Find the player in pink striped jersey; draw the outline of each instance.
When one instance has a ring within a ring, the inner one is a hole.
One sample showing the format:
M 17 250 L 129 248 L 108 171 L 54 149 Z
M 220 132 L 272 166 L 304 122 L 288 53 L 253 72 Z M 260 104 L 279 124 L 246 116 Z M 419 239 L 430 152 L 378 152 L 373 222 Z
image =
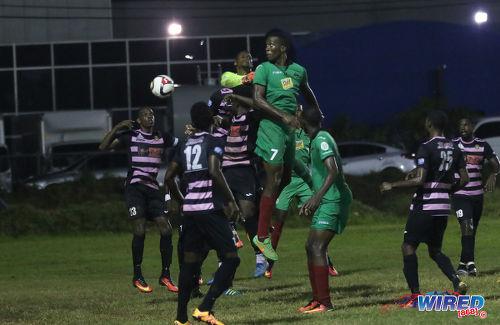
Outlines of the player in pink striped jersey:
M 427 243 L 429 255 L 453 284 L 455 293 L 465 294 L 467 286 L 456 274 L 450 260 L 441 250 L 443 237 L 447 224 L 447 217 L 450 211 L 450 193 L 463 188 L 469 179 L 465 167 L 465 161 L 459 148 L 450 140 L 444 137 L 443 133 L 448 119 L 445 113 L 441 111 L 433 111 L 427 116 L 425 127 L 431 139 L 420 145 L 416 156 L 417 164 L 416 170 L 404 180 L 391 183 L 387 182 L 382 183 L 380 187 L 381 192 L 387 191 L 397 187 L 418 187 L 413 197 L 407 222 L 404 233 L 404 239 L 402 247 L 404 266 L 403 271 L 412 294 L 420 294 L 418 275 L 418 265 L 416 251 L 421 242 Z M 455 184 L 454 175 L 455 170 L 460 176 L 459 182 Z
M 105 136 L 98 148 L 105 150 L 113 149 L 121 146 L 127 149 L 129 156 L 129 169 L 126 181 L 125 195 L 133 228 L 132 251 L 134 272 L 133 284 L 140 292 L 152 292 L 151 288 L 143 278 L 141 267 L 144 247 L 146 218 L 156 223 L 160 230 L 160 250 L 162 261 L 162 272 L 159 279 L 160 285 L 165 286 L 171 291 L 177 292 L 178 290 L 171 279 L 169 270 L 172 259 L 172 228 L 166 217 L 164 198 L 160 191 L 156 177 L 166 148 L 176 146 L 180 140 L 168 134 L 163 134 L 153 129 L 155 121 L 153 109 L 145 107 L 139 110 L 137 121 L 126 120 L 119 123 Z
M 477 269 L 475 263 L 474 252 L 476 232 L 482 212 L 483 204 L 483 195 L 484 189 L 487 191 L 494 191 L 496 183 L 496 177 L 499 171 L 499 164 L 498 157 L 487 142 L 473 136 L 473 123 L 469 118 L 464 118 L 459 121 L 458 126 L 460 137 L 453 140 L 461 150 L 466 158 L 468 175 L 471 181 L 464 188 L 454 193 L 452 199 L 457 218 L 460 224 L 462 236 L 461 241 L 462 248 L 460 262 L 457 271 L 458 274 L 466 274 L 472 276 L 477 276 Z M 485 163 L 491 164 L 490 172 L 485 184 L 483 184 L 482 175 L 482 168 Z

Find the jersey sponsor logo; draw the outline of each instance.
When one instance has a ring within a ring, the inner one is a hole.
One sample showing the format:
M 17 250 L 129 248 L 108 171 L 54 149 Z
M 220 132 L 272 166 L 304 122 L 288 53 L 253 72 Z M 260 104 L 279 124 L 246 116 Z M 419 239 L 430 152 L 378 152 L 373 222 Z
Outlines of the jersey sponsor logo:
M 161 148 L 149 148 L 149 157 L 160 158 L 162 158 L 161 157 L 163 153 L 163 149 Z
M 293 82 L 291 78 L 289 77 L 287 78 L 281 79 L 282 87 L 285 90 L 289 89 L 293 87 Z
M 241 126 L 231 126 L 230 131 L 230 136 L 232 136 L 236 137 L 241 136 Z
M 424 165 L 425 161 L 425 159 L 423 158 L 419 158 L 417 161 L 417 165 L 420 166 Z
M 303 149 L 305 147 L 304 142 L 303 140 L 297 140 L 296 143 L 296 150 Z
M 477 165 L 481 165 L 483 161 L 483 157 L 478 155 L 468 155 L 467 154 L 466 159 L 467 164 Z
M 149 151 L 148 148 L 139 147 L 138 152 L 139 156 L 147 156 L 149 155 Z
M 322 142 L 320 146 L 322 150 L 327 151 L 325 150 L 329 150 L 329 146 L 328 143 L 324 142 Z

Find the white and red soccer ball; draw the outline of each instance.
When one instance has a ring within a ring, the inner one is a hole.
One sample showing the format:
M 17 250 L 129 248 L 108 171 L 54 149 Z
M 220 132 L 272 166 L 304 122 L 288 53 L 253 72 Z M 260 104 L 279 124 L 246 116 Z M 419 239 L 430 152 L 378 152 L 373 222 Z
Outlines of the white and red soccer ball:
M 157 75 L 150 84 L 150 88 L 152 93 L 156 96 L 160 98 L 165 98 L 171 95 L 174 90 L 174 80 L 170 77 L 167 75 Z

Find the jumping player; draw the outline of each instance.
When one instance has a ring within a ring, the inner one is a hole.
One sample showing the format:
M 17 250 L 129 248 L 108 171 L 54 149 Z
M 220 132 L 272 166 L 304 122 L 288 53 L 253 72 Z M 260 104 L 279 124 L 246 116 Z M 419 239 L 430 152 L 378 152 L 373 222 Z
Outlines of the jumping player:
M 297 104 L 297 96 L 300 91 L 309 106 L 318 108 L 318 104 L 314 95 L 308 84 L 306 69 L 295 63 L 295 50 L 287 33 L 279 30 L 272 30 L 266 34 L 266 54 L 268 61 L 263 63 L 258 66 L 255 73 L 253 98 L 254 102 L 253 108 L 262 111 L 267 117 L 260 122 L 257 138 L 255 153 L 262 158 L 266 176 L 263 193 L 260 200 L 258 235 L 254 237 L 253 241 L 268 259 L 277 260 L 278 256 L 272 247 L 269 232 L 273 208 L 281 190 L 289 183 L 294 162 L 295 148 L 295 129 L 301 128 L 295 115 Z
M 410 206 L 410 211 L 404 233 L 404 239 L 402 247 L 404 266 L 403 271 L 412 294 L 420 294 L 418 275 L 418 265 L 416 251 L 421 242 L 427 243 L 429 255 L 453 284 L 454 291 L 460 294 L 465 294 L 467 286 L 456 274 L 450 260 L 441 250 L 443 237 L 447 224 L 447 217 L 450 212 L 450 194 L 464 186 L 469 181 L 465 167 L 465 161 L 461 152 L 455 143 L 444 137 L 443 133 L 447 123 L 447 115 L 441 111 L 433 111 L 427 116 L 425 127 L 431 139 L 420 145 L 416 156 L 417 168 L 407 176 L 405 180 L 391 183 L 387 182 L 382 183 L 380 187 L 381 193 L 395 188 L 404 187 L 417 187 Z M 459 183 L 454 183 L 454 172 L 458 172 L 460 176 Z
M 496 183 L 496 177 L 499 171 L 499 163 L 498 158 L 492 148 L 486 141 L 473 136 L 473 124 L 470 119 L 464 118 L 459 121 L 458 125 L 460 137 L 452 140 L 464 154 L 467 164 L 467 171 L 470 181 L 464 188 L 454 193 L 452 197 L 454 209 L 461 228 L 462 235 L 461 240 L 462 248 L 460 262 L 457 271 L 458 274 L 467 274 L 471 276 L 477 276 L 477 269 L 475 264 L 474 251 L 477 228 L 481 217 L 483 205 L 483 193 L 482 170 L 483 164 L 487 162 L 491 165 L 491 172 L 487 178 L 484 189 L 490 192 L 494 191 Z
M 160 285 L 166 286 L 171 291 L 177 292 L 178 290 L 171 279 L 169 270 L 172 259 L 172 228 L 165 215 L 165 202 L 156 179 L 165 149 L 177 145 L 180 140 L 168 134 L 163 135 L 153 129 L 155 121 L 153 109 L 149 108 L 143 108 L 139 110 L 137 121 L 125 120 L 116 125 L 104 138 L 99 146 L 100 150 L 114 149 L 120 146 L 127 148 L 129 156 L 129 168 L 125 188 L 125 196 L 133 228 L 132 251 L 134 275 L 133 280 L 133 285 L 142 292 L 151 292 L 152 288 L 147 283 L 142 274 L 141 267 L 143 255 L 145 235 L 145 219 L 152 220 L 158 225 L 160 232 L 160 250 L 162 261 L 162 269 L 159 281 Z M 118 131 L 124 131 L 121 135 L 117 135 Z M 133 127 L 136 122 L 138 127 Z
M 205 103 L 195 103 L 191 109 L 192 126 L 196 129 L 195 133 L 187 138 L 186 142 L 181 146 L 167 170 L 165 181 L 174 199 L 183 204 L 183 259 L 179 279 L 179 291 L 177 317 L 173 324 L 179 325 L 188 324 L 187 307 L 190 297 L 193 284 L 193 278 L 199 274 L 202 258 L 201 254 L 206 244 L 215 249 L 222 260 L 220 266 L 215 275 L 214 281 L 201 304 L 195 310 L 192 316 L 197 320 L 211 324 L 224 324 L 215 318 L 211 310 L 217 298 L 229 287 L 240 261 L 237 250 L 227 218 L 238 219 L 240 212 L 220 168 L 223 153 L 223 149 L 211 134 L 212 128 L 212 114 Z M 175 177 L 183 174 L 187 184 L 187 195 L 183 197 L 176 182 Z M 226 207 L 223 206 L 221 193 L 228 203 Z
M 253 63 L 251 54 L 248 51 L 244 50 L 239 52 L 235 58 L 234 65 L 236 69 L 236 73 L 229 71 L 224 72 L 221 77 L 221 83 L 222 87 L 229 88 L 233 88 L 245 84 L 251 84 L 254 78 L 255 72 L 251 71 L 253 67 Z
M 311 198 L 304 203 L 300 210 L 300 215 L 313 216 L 306 245 L 309 275 L 313 298 L 307 305 L 298 310 L 302 312 L 309 313 L 327 312 L 333 309 L 330 297 L 328 275 L 328 265 L 326 255 L 328 245 L 336 234 L 341 234 L 345 227 L 348 218 L 352 194 L 345 180 L 342 168 L 342 164 L 336 143 L 329 133 L 321 129 L 321 124 L 323 116 L 319 109 L 312 107 L 298 112 L 299 120 L 311 140 L 310 146 L 312 170 L 312 188 L 314 192 Z

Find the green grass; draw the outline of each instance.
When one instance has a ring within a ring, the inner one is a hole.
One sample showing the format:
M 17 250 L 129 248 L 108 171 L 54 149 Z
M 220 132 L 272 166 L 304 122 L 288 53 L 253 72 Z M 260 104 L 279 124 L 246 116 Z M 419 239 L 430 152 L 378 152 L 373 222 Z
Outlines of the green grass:
M 408 293 L 402 270 L 402 258 L 400 250 L 404 221 L 348 225 L 344 233 L 333 240 L 329 249 L 341 277 L 330 279 L 332 299 L 337 310 L 329 313 L 312 315 L 299 314 L 296 310 L 309 301 L 311 296 L 305 259 L 304 243 L 308 232 L 307 228 L 285 228 L 279 248 L 280 259 L 275 268 L 274 277 L 270 280 L 263 278 L 253 279 L 254 258 L 248 241 L 240 251 L 242 260 L 234 282 L 235 288 L 244 291 L 246 295 L 235 297 L 222 296 L 215 304 L 216 315 L 227 324 L 470 324 L 500 324 L 500 267 L 498 230 L 500 226 L 498 209 L 484 216 L 480 226 L 475 259 L 481 276 L 466 279 L 470 286 L 470 294 L 483 295 L 486 300 L 484 309 L 488 314 L 487 319 L 471 316 L 458 320 L 456 312 L 422 312 L 412 309 L 402 309 L 388 315 L 380 315 L 382 305 Z M 172 324 L 176 314 L 176 295 L 157 285 L 160 259 L 158 247 L 159 237 L 156 231 L 150 231 L 146 239 L 143 266 L 143 272 L 153 289 L 151 294 L 139 293 L 131 284 L 130 235 L 109 233 L 63 236 L 0 237 L 0 324 Z M 421 287 L 423 291 L 451 289 L 450 283 L 427 255 L 426 248 L 423 244 L 418 250 Z M 443 249 L 456 266 L 459 256 L 460 234 L 455 218 L 450 218 Z M 216 266 L 215 254 L 211 253 L 203 267 L 204 277 L 206 281 Z M 197 299 L 190 301 L 188 312 L 192 312 L 201 300 Z M 173 263 L 173 277 L 178 277 L 178 266 Z M 207 285 L 201 288 L 206 293 Z

